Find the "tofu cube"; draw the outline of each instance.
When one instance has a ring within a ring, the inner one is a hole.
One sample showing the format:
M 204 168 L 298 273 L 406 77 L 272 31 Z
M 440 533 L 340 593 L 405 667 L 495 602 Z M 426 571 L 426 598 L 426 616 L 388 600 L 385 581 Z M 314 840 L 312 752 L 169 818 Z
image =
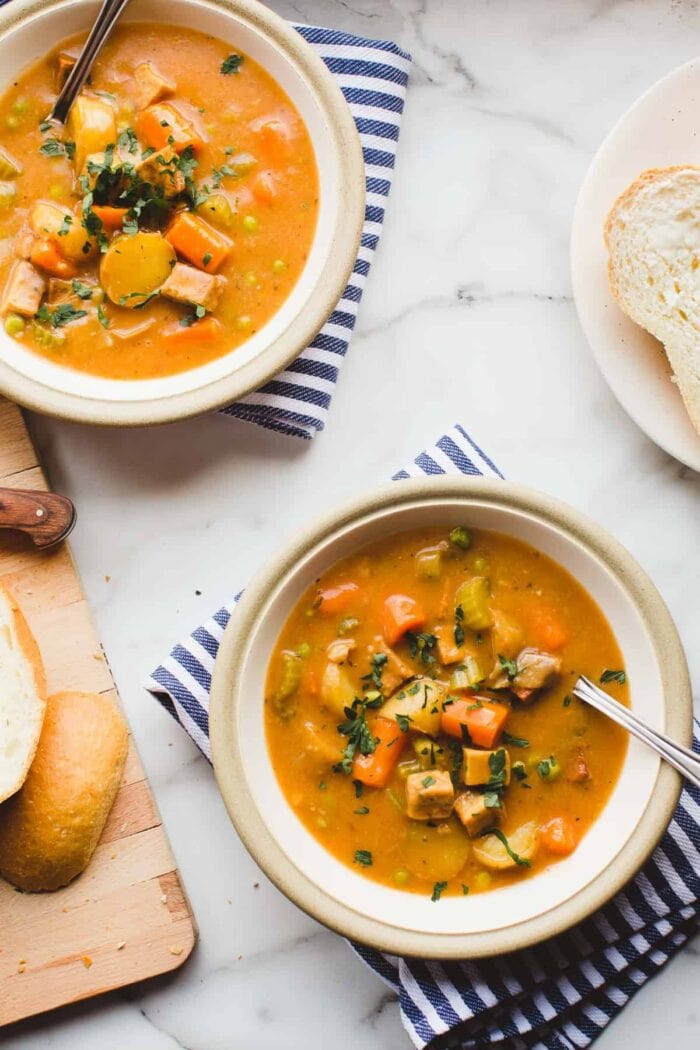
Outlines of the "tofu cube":
M 454 810 L 467 832 L 470 838 L 478 837 L 481 833 L 497 825 L 503 817 L 505 812 L 502 802 L 499 806 L 488 806 L 487 802 L 492 799 L 493 795 L 485 794 L 466 790 L 455 799 Z
M 445 820 L 451 815 L 454 802 L 454 788 L 448 771 L 434 769 L 408 775 L 406 782 L 406 792 L 407 814 L 409 818 L 422 821 L 435 820 Z
M 175 82 L 163 76 L 153 64 L 147 61 L 141 64 L 134 69 L 135 89 L 135 99 L 138 109 L 144 109 L 153 103 L 169 96 L 175 91 L 176 86 Z
M 4 290 L 0 310 L 2 314 L 11 312 L 30 317 L 35 315 L 39 308 L 43 296 L 46 290 L 46 283 L 32 264 L 22 259 L 15 261 Z
M 505 748 L 500 748 L 490 751 L 463 747 L 463 779 L 466 786 L 486 785 L 495 780 L 499 769 L 503 768 L 503 777 L 499 777 L 498 783 L 506 787 L 510 783 L 511 771 L 510 755 Z
M 182 263 L 176 263 L 171 273 L 161 287 L 161 294 L 177 302 L 203 306 L 208 311 L 213 311 L 218 303 L 226 283 L 226 278 L 219 275 L 212 275 Z
M 165 146 L 164 148 L 141 159 L 134 164 L 135 171 L 142 180 L 157 186 L 162 186 L 166 198 L 171 198 L 183 192 L 185 188 L 185 182 L 184 177 L 178 166 L 179 162 L 178 155 L 171 146 Z

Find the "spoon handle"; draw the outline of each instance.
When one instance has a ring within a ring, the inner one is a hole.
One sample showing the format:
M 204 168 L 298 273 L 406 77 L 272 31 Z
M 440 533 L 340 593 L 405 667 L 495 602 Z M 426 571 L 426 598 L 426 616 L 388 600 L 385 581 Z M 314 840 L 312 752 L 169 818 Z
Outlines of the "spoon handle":
M 630 710 L 615 700 L 585 677 L 580 676 L 573 689 L 574 695 L 605 714 L 658 753 L 696 787 L 700 788 L 700 757 L 688 748 L 676 743 L 664 735 L 651 728 Z
M 5 528 L 25 532 L 38 548 L 48 548 L 62 541 L 71 532 L 76 520 L 76 514 L 74 506 L 68 498 L 54 493 L 0 488 L 0 529 Z
M 129 0 L 104 0 L 104 1 L 76 63 L 71 70 L 62 88 L 54 105 L 49 118 L 64 124 L 73 103 L 88 77 L 94 61 L 125 6 Z

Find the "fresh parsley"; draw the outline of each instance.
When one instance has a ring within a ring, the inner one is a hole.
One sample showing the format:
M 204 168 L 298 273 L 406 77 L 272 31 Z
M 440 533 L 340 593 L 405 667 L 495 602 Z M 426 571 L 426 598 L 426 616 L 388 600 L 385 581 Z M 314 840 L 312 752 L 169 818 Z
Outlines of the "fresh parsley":
M 467 528 L 463 526 L 457 526 L 449 533 L 449 539 L 452 544 L 464 550 L 468 549 L 471 546 L 472 540 L 471 534 Z
M 358 815 L 365 815 L 369 814 L 370 810 L 366 805 L 364 805 L 352 811 Z
M 417 659 L 419 658 L 423 664 L 428 665 L 435 663 L 435 657 L 432 652 L 437 644 L 437 637 L 432 634 L 422 632 L 416 633 L 409 631 L 404 635 L 409 645 L 409 650 L 412 658 Z
M 87 315 L 87 310 L 77 309 L 70 303 L 60 303 L 54 310 L 50 310 L 46 304 L 42 305 L 37 312 L 36 316 L 39 321 L 43 321 L 49 323 L 52 328 L 62 327 Z
M 338 732 L 348 740 L 341 761 L 334 766 L 334 771 L 350 774 L 354 757 L 357 752 L 363 755 L 372 754 L 376 748 L 376 738 L 372 735 L 366 719 L 367 709 L 376 708 L 381 704 L 381 697 L 371 700 L 356 697 L 352 702 L 352 706 L 345 708 L 346 721 L 337 726 Z
M 469 886 L 462 884 L 461 886 L 463 894 L 464 895 L 468 895 L 470 890 Z
M 522 748 L 524 749 L 529 747 L 530 743 L 528 739 L 514 736 L 505 731 L 504 731 L 502 735 L 504 743 L 508 744 L 512 746 Z
M 375 689 L 380 692 L 382 688 L 382 676 L 383 670 L 388 661 L 388 655 L 383 652 L 378 652 L 372 655 L 370 662 L 371 668 L 370 672 L 362 677 L 363 687 L 364 691 Z
M 354 862 L 365 867 L 372 866 L 373 862 L 373 857 L 371 851 L 367 850 L 359 849 L 354 852 Z
M 605 669 L 601 675 L 599 680 L 601 684 L 605 684 L 609 682 L 614 682 L 620 684 L 625 684 L 627 680 L 626 673 L 624 670 L 613 670 Z
M 426 775 L 422 781 L 422 786 L 427 789 L 436 783 L 436 779 L 430 775 Z
M 202 261 L 202 266 L 206 267 L 212 262 L 212 254 L 208 252 L 204 254 Z
M 75 143 L 71 141 L 62 142 L 53 137 L 46 139 L 39 148 L 39 152 L 45 156 L 54 157 L 66 157 L 71 160 L 75 154 Z
M 500 791 L 505 787 L 507 771 L 506 767 L 507 753 L 504 748 L 499 748 L 489 754 L 489 766 L 490 776 L 487 785 L 490 789 Z
M 82 282 L 77 279 L 72 279 L 72 290 L 77 297 L 83 300 L 91 300 L 93 292 L 93 287 Z
M 431 896 L 431 901 L 435 902 L 439 901 L 442 895 L 448 884 L 447 881 L 439 881 L 434 884 Z
M 355 793 L 356 800 L 362 797 L 364 791 L 364 787 L 363 783 L 359 780 L 355 779 L 353 782 Z
M 109 329 L 109 320 L 106 314 L 102 305 L 98 305 L 97 310 L 97 317 L 100 324 L 104 329 Z
M 71 226 L 73 221 L 73 217 L 69 214 L 65 214 L 62 219 L 62 221 L 57 233 L 58 236 L 66 236 L 70 231 Z
M 572 704 L 573 698 L 571 694 L 567 694 L 564 698 L 562 703 L 563 707 L 567 708 Z
M 119 134 L 117 142 L 119 148 L 131 154 L 135 154 L 138 149 L 138 141 L 135 131 L 130 127 L 128 127 Z
M 537 765 L 537 770 L 538 774 L 542 780 L 552 780 L 556 778 L 560 771 L 560 766 L 556 759 L 552 756 L 551 756 L 540 761 Z
M 483 794 L 484 804 L 487 809 L 494 809 L 501 808 L 502 803 L 500 795 L 498 791 L 488 791 Z
M 409 731 L 411 721 L 413 721 L 409 715 L 401 714 L 396 714 L 395 718 L 400 728 L 401 732 L 405 733 Z
M 455 616 L 454 637 L 455 645 L 459 647 L 464 643 L 465 635 L 463 624 L 464 614 L 462 606 L 458 605 L 455 610 Z
M 225 75 L 237 74 L 245 58 L 241 55 L 233 53 L 227 56 L 222 63 L 220 67 L 220 72 Z
M 519 781 L 523 781 L 527 778 L 528 774 L 525 765 L 521 760 L 512 764 L 512 773 Z
M 505 672 L 508 678 L 508 680 L 512 682 L 515 678 L 518 672 L 517 661 L 508 659 L 501 654 L 498 654 L 498 658 L 500 666 Z

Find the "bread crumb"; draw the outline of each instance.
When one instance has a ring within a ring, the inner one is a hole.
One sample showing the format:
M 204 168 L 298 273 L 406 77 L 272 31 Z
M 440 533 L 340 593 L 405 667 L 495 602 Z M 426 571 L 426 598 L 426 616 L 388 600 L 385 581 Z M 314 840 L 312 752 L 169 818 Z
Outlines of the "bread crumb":
M 111 859 L 116 859 L 117 855 L 117 851 L 113 851 L 111 854 Z
M 182 954 L 183 950 L 183 946 L 171 946 L 169 950 L 172 955 L 178 956 Z
M 167 894 L 163 894 L 162 896 L 161 894 L 160 900 L 162 904 L 167 904 L 168 899 Z
M 84 966 L 89 969 L 93 963 L 92 957 L 85 955 L 81 957 L 81 961 L 82 961 Z
M 19 961 L 20 966 L 21 965 L 26 964 L 27 960 L 25 958 L 21 958 Z
M 109 575 L 105 575 L 104 578 L 105 582 L 108 583 L 110 582 L 112 577 Z
M 17 971 L 20 975 L 26 971 L 26 964 L 22 963 L 21 962 L 18 966 Z
M 119 941 L 117 945 L 117 950 L 121 950 L 125 947 L 126 943 L 125 941 Z

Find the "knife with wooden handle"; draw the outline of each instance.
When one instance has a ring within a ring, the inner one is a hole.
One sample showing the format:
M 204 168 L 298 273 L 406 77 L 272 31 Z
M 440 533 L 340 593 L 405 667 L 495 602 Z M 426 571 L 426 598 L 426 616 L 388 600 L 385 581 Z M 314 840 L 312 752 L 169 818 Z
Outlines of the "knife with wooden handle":
M 22 531 L 30 537 L 37 548 L 45 549 L 59 543 L 69 535 L 75 525 L 76 513 L 74 505 L 67 497 L 49 492 L 0 488 L 0 529 L 10 529 Z

